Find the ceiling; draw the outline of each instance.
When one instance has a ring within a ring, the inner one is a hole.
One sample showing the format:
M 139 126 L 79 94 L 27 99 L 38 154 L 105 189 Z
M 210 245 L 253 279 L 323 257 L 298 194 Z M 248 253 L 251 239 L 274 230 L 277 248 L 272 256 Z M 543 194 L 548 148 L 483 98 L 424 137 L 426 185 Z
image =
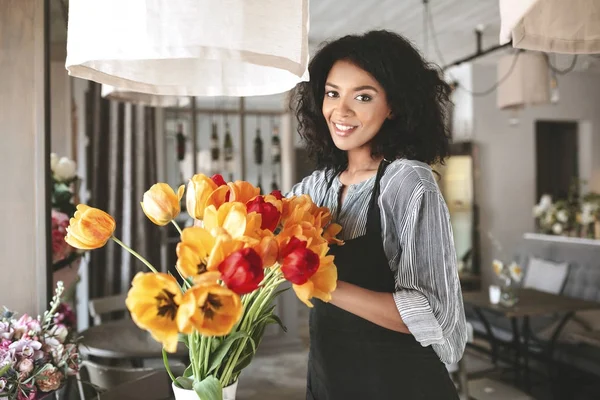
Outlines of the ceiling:
M 309 43 L 312 55 L 322 42 L 340 37 L 347 34 L 359 33 L 374 29 L 388 29 L 402 34 L 414 43 L 429 60 L 443 66 L 472 54 L 476 51 L 476 38 L 475 31 L 478 26 L 482 28 L 482 46 L 484 50 L 498 44 L 500 27 L 499 0 L 428 0 L 432 24 L 429 24 L 426 47 L 424 11 L 423 0 L 311 0 L 310 5 L 310 20 Z M 51 0 L 51 41 L 57 44 L 66 43 L 66 27 L 61 2 L 66 4 L 69 0 Z M 600 71 L 600 58 L 584 56 L 579 58 L 578 69 L 588 69 Z M 477 63 L 495 64 L 502 52 L 511 51 L 507 49 L 476 60 Z M 569 65 L 572 57 L 559 55 L 555 61 L 557 67 L 564 68 Z M 439 52 L 434 48 L 437 42 Z

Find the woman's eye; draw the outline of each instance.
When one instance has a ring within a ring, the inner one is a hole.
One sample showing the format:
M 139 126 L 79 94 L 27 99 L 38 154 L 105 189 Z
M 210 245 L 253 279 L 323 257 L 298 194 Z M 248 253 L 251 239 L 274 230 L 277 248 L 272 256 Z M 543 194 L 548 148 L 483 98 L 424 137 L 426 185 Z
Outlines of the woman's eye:
M 326 96 L 331 98 L 338 97 L 338 93 L 335 91 L 327 91 L 326 94 Z
M 355 98 L 358 100 L 362 102 L 367 102 L 371 100 L 372 100 L 371 96 L 362 94 L 364 95 L 359 95 Z

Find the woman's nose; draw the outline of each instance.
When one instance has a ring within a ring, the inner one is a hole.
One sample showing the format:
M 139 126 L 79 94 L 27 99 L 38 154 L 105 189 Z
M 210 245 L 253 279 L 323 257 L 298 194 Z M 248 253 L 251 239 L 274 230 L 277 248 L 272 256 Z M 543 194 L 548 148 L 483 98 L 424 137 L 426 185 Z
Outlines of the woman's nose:
M 340 98 L 340 100 L 337 105 L 336 109 L 336 113 L 341 117 L 344 117 L 351 116 L 353 112 L 352 108 L 350 106 L 346 100 L 342 98 Z

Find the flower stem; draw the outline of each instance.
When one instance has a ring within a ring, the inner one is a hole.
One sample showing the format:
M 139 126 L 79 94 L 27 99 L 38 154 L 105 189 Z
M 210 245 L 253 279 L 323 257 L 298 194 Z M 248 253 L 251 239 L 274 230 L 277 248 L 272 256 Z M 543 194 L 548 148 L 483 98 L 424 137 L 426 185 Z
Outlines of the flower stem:
M 182 233 L 182 230 L 179 225 L 175 220 L 171 220 L 171 223 L 175 226 L 181 236 Z
M 176 379 L 173 374 L 170 368 L 168 360 L 167 354 L 164 348 L 162 350 L 163 361 L 166 371 L 174 383 Z
M 113 236 L 112 235 L 111 239 L 137 258 L 145 264 L 152 272 L 157 273 L 158 271 L 144 258 L 117 238 Z

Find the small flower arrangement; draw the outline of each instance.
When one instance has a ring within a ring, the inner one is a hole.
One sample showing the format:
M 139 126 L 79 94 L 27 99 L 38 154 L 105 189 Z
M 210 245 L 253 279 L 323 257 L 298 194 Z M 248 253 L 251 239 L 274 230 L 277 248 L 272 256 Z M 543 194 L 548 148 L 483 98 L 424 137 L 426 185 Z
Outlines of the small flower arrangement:
M 590 192 L 580 198 L 571 193 L 568 200 L 560 200 L 554 203 L 550 195 L 546 194 L 541 197 L 540 202 L 533 207 L 533 214 L 537 221 L 541 232 L 547 234 L 595 238 L 600 240 L 600 195 L 594 192 Z
M 69 311 L 60 301 L 64 288 L 61 281 L 59 282 L 49 308 L 42 317 L 33 318 L 25 314 L 18 318 L 15 313 L 6 309 L 0 316 L 0 399 L 19 400 L 31 400 L 40 399 L 59 389 L 65 384 L 67 377 L 76 375 L 79 369 L 80 359 L 74 333 L 65 323 L 71 323 Z
M 492 264 L 493 265 L 493 269 L 497 277 L 502 281 L 500 303 L 506 306 L 511 307 L 515 305 L 518 301 L 516 285 L 522 280 L 523 274 L 522 268 L 514 262 L 505 267 L 504 263 L 499 260 L 495 259 Z
M 51 229 L 53 270 L 56 271 L 69 265 L 80 257 L 83 253 L 65 242 L 66 230 L 69 224 L 69 220 L 74 214 L 76 210 L 73 200 L 77 185 L 80 179 L 76 174 L 76 163 L 72 160 L 66 157 L 59 157 L 53 152 L 50 158 L 50 166 L 52 174 L 52 212 Z
M 142 209 L 152 222 L 161 227 L 172 222 L 180 233 L 181 240 L 176 249 L 178 259 L 176 269 L 181 279 L 160 272 L 140 255 L 113 236 L 116 224 L 112 216 L 99 209 L 80 204 L 67 230 L 66 241 L 76 248 L 87 250 L 99 248 L 111 240 L 122 246 L 146 265 L 151 272 L 136 274 L 125 303 L 135 323 L 163 344 L 163 357 L 167 371 L 178 388 L 193 390 L 203 400 L 221 399 L 222 389 L 235 383 L 242 370 L 250 364 L 268 324 L 281 322 L 275 314 L 273 300 L 285 290 L 279 287 L 285 282 L 290 282 L 298 298 L 311 308 L 311 299 L 315 298 L 328 302 L 337 283 L 337 270 L 332 256 L 327 255 L 330 243 L 342 244 L 334 237 L 342 228 L 332 222 L 328 208 L 317 207 L 307 195 L 286 199 L 277 191 L 262 196 L 259 189 L 245 181 L 227 182 L 218 174 L 211 178 L 197 173 L 187 184 L 186 204 L 187 212 L 195 221 L 193 226 L 181 230 L 176 221 L 185 189 L 183 185 L 176 192 L 165 183 L 154 184 L 143 196 Z M 172 376 L 166 355 L 176 351 L 179 340 L 189 349 L 190 364 L 182 377 Z

